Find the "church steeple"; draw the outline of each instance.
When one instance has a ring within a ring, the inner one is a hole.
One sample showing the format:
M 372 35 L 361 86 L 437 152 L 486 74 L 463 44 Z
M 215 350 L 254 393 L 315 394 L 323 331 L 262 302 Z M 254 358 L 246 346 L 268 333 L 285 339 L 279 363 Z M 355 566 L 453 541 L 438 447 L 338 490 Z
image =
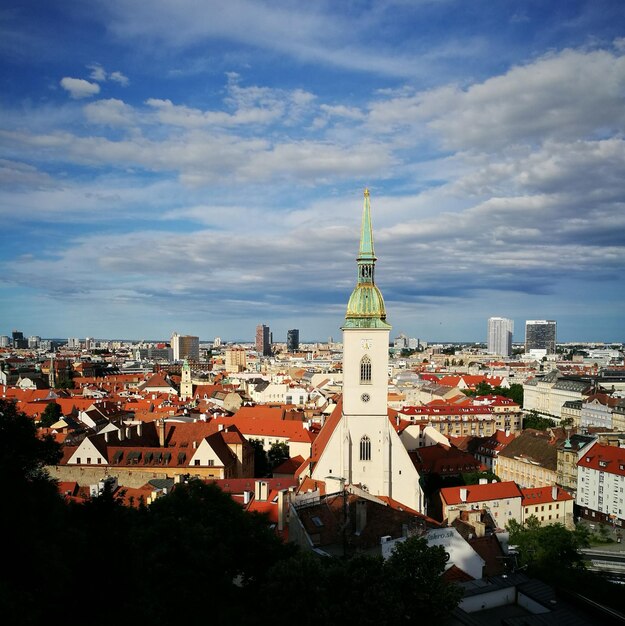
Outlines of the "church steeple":
M 348 303 L 345 323 L 343 328 L 391 328 L 386 322 L 386 312 L 383 298 L 374 281 L 374 275 L 376 258 L 375 256 L 369 190 L 365 188 L 361 228 L 359 251 L 357 259 L 358 272 L 357 283 Z

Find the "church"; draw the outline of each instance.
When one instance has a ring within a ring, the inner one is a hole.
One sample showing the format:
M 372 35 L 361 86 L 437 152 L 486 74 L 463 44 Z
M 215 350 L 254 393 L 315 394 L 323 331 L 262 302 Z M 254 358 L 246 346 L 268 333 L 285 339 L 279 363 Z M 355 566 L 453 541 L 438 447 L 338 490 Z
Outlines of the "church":
M 424 498 L 419 482 L 419 475 L 407 451 L 388 416 L 388 364 L 390 325 L 387 321 L 383 296 L 375 283 L 375 256 L 369 191 L 365 189 L 357 268 L 357 282 L 348 302 L 343 330 L 343 388 L 342 401 L 323 427 L 313 447 L 311 478 L 326 483 L 329 492 L 331 484 L 355 485 L 376 496 L 386 497 L 419 512 L 424 512 Z

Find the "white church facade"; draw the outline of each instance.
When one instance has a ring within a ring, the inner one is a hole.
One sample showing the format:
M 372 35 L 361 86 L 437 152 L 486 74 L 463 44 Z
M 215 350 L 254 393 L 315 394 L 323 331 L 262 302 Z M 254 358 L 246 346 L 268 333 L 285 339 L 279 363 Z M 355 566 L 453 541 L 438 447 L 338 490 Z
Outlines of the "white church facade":
M 390 326 L 387 322 L 383 297 L 374 280 L 375 261 L 369 192 L 365 190 L 359 253 L 357 260 L 358 272 L 357 283 L 349 300 L 343 331 L 343 392 L 341 413 L 338 419 L 328 419 L 320 434 L 322 447 L 315 456 L 311 476 L 318 481 L 341 481 L 348 485 L 356 485 L 374 495 L 388 497 L 418 512 L 424 512 L 424 498 L 419 482 L 419 475 L 407 451 L 388 416 L 388 362 Z

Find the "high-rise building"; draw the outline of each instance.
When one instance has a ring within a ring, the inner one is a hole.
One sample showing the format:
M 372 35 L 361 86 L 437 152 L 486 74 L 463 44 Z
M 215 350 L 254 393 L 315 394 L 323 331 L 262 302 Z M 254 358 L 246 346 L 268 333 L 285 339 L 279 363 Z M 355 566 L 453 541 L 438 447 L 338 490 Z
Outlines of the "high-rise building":
M 1 336 L 0 337 L 0 347 L 9 347 L 10 345 L 11 340 L 9 336 L 3 335 Z
M 256 350 L 260 355 L 265 356 L 271 356 L 271 349 L 270 328 L 263 324 L 259 324 L 256 328 Z
M 14 348 L 28 348 L 28 341 L 24 337 L 22 331 L 12 330 L 12 343 Z
M 299 350 L 299 329 L 292 329 L 287 331 L 287 339 L 286 343 L 287 351 L 291 352 L 295 352 Z
M 80 349 L 80 339 L 75 337 L 73 338 L 68 338 L 67 343 L 67 348 L 70 349 Z
M 512 340 L 514 328 L 514 321 L 509 319 L 500 317 L 491 317 L 488 321 L 487 353 L 509 357 L 512 353 Z
M 556 350 L 556 320 L 527 320 L 525 327 L 525 348 L 526 352 L 533 350 L 546 350 L 547 354 L 555 354 Z
M 176 332 L 174 332 L 171 339 L 171 347 L 173 351 L 173 360 L 176 361 L 187 359 L 194 361 L 199 361 L 199 337 L 187 335 L 180 335 Z
M 38 348 L 41 342 L 41 337 L 37 336 L 30 336 L 28 339 L 28 347 L 31 348 Z

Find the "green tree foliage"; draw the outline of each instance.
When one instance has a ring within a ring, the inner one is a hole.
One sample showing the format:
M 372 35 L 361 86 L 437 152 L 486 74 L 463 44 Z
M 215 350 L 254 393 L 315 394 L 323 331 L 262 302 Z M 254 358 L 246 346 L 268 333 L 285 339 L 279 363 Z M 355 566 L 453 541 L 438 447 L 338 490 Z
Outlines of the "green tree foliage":
M 494 481 L 499 482 L 500 478 L 495 474 L 491 471 L 475 471 L 473 472 L 467 472 L 462 474 L 462 478 L 465 485 L 472 485 L 479 484 L 480 479 L 487 479 L 489 483 Z
M 62 411 L 60 406 L 55 402 L 50 402 L 46 407 L 44 411 L 41 416 L 40 422 L 40 426 L 49 427 L 61 419 L 62 415 Z
M 523 404 L 523 385 L 516 383 L 511 384 L 509 388 L 500 387 L 500 386 L 494 387 L 483 381 L 477 384 L 475 390 L 463 390 L 463 393 L 468 396 L 498 395 L 511 399 L 521 407 Z
M 556 523 L 542 526 L 536 516 L 531 516 L 523 526 L 513 519 L 508 523 L 507 528 L 510 534 L 510 545 L 517 546 L 519 566 L 527 565 L 532 570 L 539 573 L 543 571 L 547 574 L 552 568 L 556 562 L 559 567 L 570 568 L 578 568 L 583 567 L 583 561 L 578 550 L 589 545 L 587 529 L 583 526 L 579 526 L 573 531 L 568 530 L 561 524 Z
M 285 442 L 272 444 L 267 454 L 269 461 L 271 469 L 272 469 L 278 466 L 282 463 L 290 458 L 289 446 Z
M 554 420 L 539 415 L 536 411 L 532 411 L 523 417 L 523 428 L 525 429 L 530 428 L 540 430 L 545 430 L 557 426 Z

